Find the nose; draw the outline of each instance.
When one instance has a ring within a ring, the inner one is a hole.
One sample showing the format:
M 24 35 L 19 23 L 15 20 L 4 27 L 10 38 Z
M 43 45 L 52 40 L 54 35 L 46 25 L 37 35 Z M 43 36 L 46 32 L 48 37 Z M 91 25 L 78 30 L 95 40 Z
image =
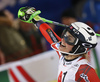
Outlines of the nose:
M 61 41 L 62 41 L 63 43 L 64 39 L 63 37 Z
M 61 43 L 64 45 L 68 45 L 70 44 L 66 43 L 64 38 L 62 38 Z
M 66 44 L 65 40 L 64 39 L 63 37 L 61 41 L 63 43 L 61 44 Z

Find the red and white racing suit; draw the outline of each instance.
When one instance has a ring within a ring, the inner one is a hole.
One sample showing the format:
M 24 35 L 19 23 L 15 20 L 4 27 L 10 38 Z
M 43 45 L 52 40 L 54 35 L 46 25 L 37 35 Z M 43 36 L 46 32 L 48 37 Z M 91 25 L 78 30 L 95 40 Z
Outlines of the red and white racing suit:
M 59 63 L 58 78 L 58 82 L 100 82 L 100 80 L 95 71 L 88 63 L 86 59 L 82 57 L 81 56 L 73 60 L 69 61 L 65 59 L 64 58 L 60 52 L 59 51 L 55 51 L 58 53 L 59 59 Z M 58 49 L 57 42 L 61 41 L 61 39 L 51 28 L 51 27 L 42 21 L 40 21 L 36 23 L 37 26 L 41 32 L 48 42 L 52 45 L 53 49 L 57 49 L 56 50 Z

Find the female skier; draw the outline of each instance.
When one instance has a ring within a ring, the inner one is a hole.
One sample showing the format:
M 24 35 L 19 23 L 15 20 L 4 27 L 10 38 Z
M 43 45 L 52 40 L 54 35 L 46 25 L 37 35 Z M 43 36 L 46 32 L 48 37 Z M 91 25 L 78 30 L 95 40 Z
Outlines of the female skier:
M 58 78 L 58 82 L 100 82 L 100 80 L 95 71 L 88 63 L 89 62 L 85 59 L 85 55 L 88 54 L 88 51 L 95 47 L 97 44 L 97 40 L 96 33 L 92 30 L 93 29 L 86 24 L 81 22 L 75 22 L 73 23 L 63 31 L 61 39 L 54 31 L 53 31 L 49 25 L 43 22 L 41 17 L 37 14 L 39 14 L 38 11 L 36 11 L 34 7 L 21 7 L 18 13 L 18 18 L 25 22 L 31 23 L 33 22 L 41 32 L 46 39 L 51 45 L 51 46 L 57 53 L 59 57 L 59 63 Z

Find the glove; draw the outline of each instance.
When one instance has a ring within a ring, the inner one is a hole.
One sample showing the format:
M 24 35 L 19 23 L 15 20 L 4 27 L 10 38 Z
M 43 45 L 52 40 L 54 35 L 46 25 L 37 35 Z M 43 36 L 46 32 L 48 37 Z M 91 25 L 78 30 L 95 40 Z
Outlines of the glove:
M 24 22 L 31 23 L 35 23 L 40 20 L 42 20 L 40 16 L 38 15 L 42 12 L 40 10 L 36 11 L 37 10 L 33 7 L 23 7 L 19 9 L 18 14 L 18 18 Z

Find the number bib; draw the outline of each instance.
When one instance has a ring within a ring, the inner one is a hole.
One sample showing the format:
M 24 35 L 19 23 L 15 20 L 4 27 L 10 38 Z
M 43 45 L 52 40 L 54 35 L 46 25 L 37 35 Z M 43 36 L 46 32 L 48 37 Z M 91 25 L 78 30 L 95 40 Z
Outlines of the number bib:
M 63 56 L 61 56 L 59 61 L 59 70 L 58 70 L 58 82 L 77 82 L 75 81 L 75 76 L 81 64 L 82 65 L 82 64 L 88 64 L 86 59 L 82 59 L 81 61 L 80 59 L 83 57 L 80 57 L 72 61 L 66 61 Z M 80 61 L 79 60 L 80 60 Z M 84 62 L 83 62 L 84 61 Z

